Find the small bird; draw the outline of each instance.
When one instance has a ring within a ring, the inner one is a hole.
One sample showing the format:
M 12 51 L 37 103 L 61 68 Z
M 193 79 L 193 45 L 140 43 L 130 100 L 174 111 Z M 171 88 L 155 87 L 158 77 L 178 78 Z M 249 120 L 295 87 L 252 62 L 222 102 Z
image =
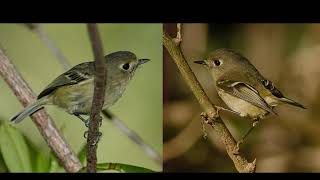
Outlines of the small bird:
M 12 118 L 11 121 L 15 123 L 19 123 L 28 116 L 31 115 L 41 109 L 46 105 L 54 105 L 62 109 L 68 113 L 74 115 L 80 119 L 88 126 L 89 121 L 83 118 L 81 115 L 90 115 L 94 89 L 94 80 L 95 66 L 94 62 L 85 62 L 75 66 L 59 76 L 41 92 L 34 103 L 28 106 Z M 134 53 L 127 51 L 118 51 L 105 56 L 105 61 L 107 70 L 106 79 L 105 101 L 104 102 L 103 108 L 107 108 L 113 105 L 121 97 L 130 81 L 134 75 L 137 68 L 141 65 L 149 61 L 149 59 L 138 59 Z
M 214 81 L 218 94 L 230 109 L 238 113 L 242 117 L 248 117 L 253 120 L 252 126 L 249 130 L 238 143 L 238 147 L 244 140 L 247 136 L 257 124 L 259 120 L 264 118 L 269 114 L 276 114 L 274 107 L 281 104 L 288 104 L 305 109 L 305 107 L 299 103 L 286 97 L 274 86 L 272 82 L 263 77 L 255 67 L 250 63 L 248 59 L 231 49 L 218 49 L 209 54 L 208 58 L 206 60 L 198 61 L 194 61 L 194 63 L 204 65 L 209 71 Z

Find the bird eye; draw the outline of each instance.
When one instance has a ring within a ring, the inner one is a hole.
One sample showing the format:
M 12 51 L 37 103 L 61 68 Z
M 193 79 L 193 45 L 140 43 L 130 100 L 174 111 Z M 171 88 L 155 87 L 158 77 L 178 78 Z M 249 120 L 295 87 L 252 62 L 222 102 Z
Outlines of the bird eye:
M 122 69 L 127 70 L 130 68 L 130 64 L 128 63 L 126 63 L 122 65 Z
M 220 60 L 214 60 L 215 67 L 216 66 L 220 66 L 221 64 Z

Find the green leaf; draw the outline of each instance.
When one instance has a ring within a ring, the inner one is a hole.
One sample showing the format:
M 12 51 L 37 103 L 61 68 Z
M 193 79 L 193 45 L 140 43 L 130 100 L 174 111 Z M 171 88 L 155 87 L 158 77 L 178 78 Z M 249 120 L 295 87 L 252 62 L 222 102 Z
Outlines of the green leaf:
M 108 171 L 112 171 L 110 170 L 117 171 L 123 173 L 151 173 L 156 172 L 149 169 L 142 167 L 135 166 L 126 164 L 118 163 L 100 163 L 98 164 L 97 165 L 97 172 Z M 86 167 L 84 167 L 78 172 L 86 172 Z
M 85 164 L 86 160 L 86 157 L 87 147 L 85 143 L 80 150 L 77 155 L 79 159 L 82 164 Z
M 35 171 L 38 172 L 48 172 L 50 168 L 50 164 L 49 160 L 45 157 L 43 153 L 39 152 L 38 153 L 36 159 L 36 167 Z
M 1 152 L 0 155 L 0 173 L 7 172 L 8 170 L 6 166 L 3 158 Z
M 32 143 L 30 139 L 28 139 L 25 135 L 24 138 L 29 150 L 30 156 L 32 167 L 32 172 L 37 172 L 38 170 L 38 165 L 37 165 L 38 163 L 39 149 Z
M 59 164 L 55 157 L 52 155 L 51 154 L 50 161 L 50 165 L 49 172 L 57 172 L 59 168 Z
M 30 172 L 32 171 L 32 167 L 29 150 L 24 138 L 20 132 L 11 126 L 6 123 L 2 123 L 0 127 L 0 149 L 6 165 L 10 172 Z

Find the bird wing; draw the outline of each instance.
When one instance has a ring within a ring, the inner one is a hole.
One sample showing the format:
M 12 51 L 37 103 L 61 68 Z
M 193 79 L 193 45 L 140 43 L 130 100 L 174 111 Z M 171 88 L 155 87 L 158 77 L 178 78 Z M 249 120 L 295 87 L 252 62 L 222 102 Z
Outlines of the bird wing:
M 272 93 L 272 95 L 278 98 L 279 100 L 287 103 L 301 108 L 306 109 L 306 107 L 299 103 L 295 101 L 285 97 L 273 84 L 271 81 L 264 79 L 262 81 L 263 86 Z
M 64 86 L 77 84 L 83 81 L 90 79 L 94 76 L 93 72 L 94 68 L 94 63 L 90 62 L 86 62 L 75 66 L 66 72 L 57 77 L 52 83 L 51 83 L 39 94 L 38 99 L 39 99 L 47 95 L 48 95 L 54 91 L 59 87 Z
M 271 95 L 273 95 L 278 98 L 284 98 L 284 95 L 275 87 L 271 81 L 264 79 L 262 81 L 263 86 L 273 94 Z
M 261 97 L 258 91 L 253 87 L 246 83 L 237 81 L 225 80 L 219 80 L 221 81 L 217 81 L 217 87 L 221 89 L 225 92 L 236 97 L 237 97 L 250 103 L 271 113 L 276 114 L 272 109 L 272 107 L 267 104 L 265 100 Z

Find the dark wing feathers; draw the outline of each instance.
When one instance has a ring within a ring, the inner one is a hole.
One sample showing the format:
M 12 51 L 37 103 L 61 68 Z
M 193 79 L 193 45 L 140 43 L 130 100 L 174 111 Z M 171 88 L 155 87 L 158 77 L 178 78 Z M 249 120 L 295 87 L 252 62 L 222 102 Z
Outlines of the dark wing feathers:
M 275 96 L 279 98 L 284 98 L 284 95 L 275 87 L 271 81 L 265 79 L 261 81 L 263 82 L 262 83 L 266 89 L 267 89 Z
M 262 83 L 266 89 L 268 89 L 272 94 L 273 95 L 278 98 L 279 98 L 279 100 L 292 105 L 295 106 L 305 109 L 306 109 L 306 107 L 299 103 L 295 101 L 285 97 L 273 84 L 271 81 L 265 79 L 261 81 L 263 82 Z
M 93 77 L 93 63 L 91 62 L 84 62 L 86 63 L 82 63 L 76 66 L 59 76 L 51 83 L 39 94 L 38 99 L 39 99 L 47 95 L 48 95 L 54 91 L 59 87 L 69 85 L 73 85 L 85 80 L 89 79 L 89 78 Z
M 221 88 L 222 89 L 227 93 L 234 96 L 246 101 L 271 113 L 276 114 L 272 109 L 260 95 L 258 91 L 256 89 L 249 85 L 243 82 L 232 81 L 228 80 L 222 80 L 217 82 L 217 87 Z

